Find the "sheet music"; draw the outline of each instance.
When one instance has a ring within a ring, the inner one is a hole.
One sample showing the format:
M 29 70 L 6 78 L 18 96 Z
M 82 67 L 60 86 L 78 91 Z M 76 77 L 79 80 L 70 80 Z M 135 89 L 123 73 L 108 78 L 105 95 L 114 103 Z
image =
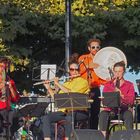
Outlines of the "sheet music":
M 56 65 L 54 64 L 48 64 L 50 65 L 46 64 L 42 64 L 44 65 L 41 65 L 41 70 L 40 79 L 43 80 L 50 80 L 54 78 L 56 74 Z

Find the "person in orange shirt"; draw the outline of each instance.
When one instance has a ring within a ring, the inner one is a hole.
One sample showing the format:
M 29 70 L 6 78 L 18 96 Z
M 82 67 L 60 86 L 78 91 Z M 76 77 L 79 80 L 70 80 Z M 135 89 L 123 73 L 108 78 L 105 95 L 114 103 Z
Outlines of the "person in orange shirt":
M 98 39 L 89 39 L 88 43 L 87 41 L 87 46 L 89 53 L 87 54 L 81 55 L 78 60 L 79 61 L 80 73 L 83 78 L 87 79 L 90 87 L 90 96 L 94 101 L 95 102 L 91 103 L 90 116 L 90 128 L 93 129 L 98 129 L 98 122 L 99 118 L 98 117 L 100 110 L 100 98 L 99 100 L 100 92 L 100 85 L 106 83 L 106 81 L 98 77 L 94 71 L 99 65 L 100 64 L 94 63 L 94 57 L 96 53 L 100 50 L 101 41 Z

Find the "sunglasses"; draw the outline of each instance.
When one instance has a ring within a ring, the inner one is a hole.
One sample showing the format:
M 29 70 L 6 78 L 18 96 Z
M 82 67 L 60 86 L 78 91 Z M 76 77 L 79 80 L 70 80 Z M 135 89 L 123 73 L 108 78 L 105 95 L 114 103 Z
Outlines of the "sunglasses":
M 90 48 L 95 49 L 100 49 L 100 46 L 90 46 Z
M 70 68 L 70 71 L 78 71 L 80 69 L 76 68 Z

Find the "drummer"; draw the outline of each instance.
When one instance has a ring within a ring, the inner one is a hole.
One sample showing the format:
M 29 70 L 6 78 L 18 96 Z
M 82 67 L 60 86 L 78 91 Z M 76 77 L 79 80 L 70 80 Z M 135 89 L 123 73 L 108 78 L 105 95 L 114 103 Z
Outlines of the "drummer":
M 58 77 L 54 78 L 54 85 L 60 90 L 56 92 L 60 94 L 67 93 L 77 93 L 86 94 L 89 92 L 89 88 L 87 80 L 86 80 L 79 76 L 79 67 L 77 63 L 75 62 L 71 62 L 69 65 L 69 67 L 70 79 L 63 84 L 63 85 L 59 83 L 59 79 L 57 78 Z M 43 125 L 42 128 L 44 136 L 44 140 L 50 140 L 51 138 L 51 124 L 54 123 L 55 123 L 61 120 L 66 120 L 67 122 L 65 125 L 65 140 L 68 140 L 70 137 L 72 130 L 72 126 L 71 124 L 72 120 L 71 113 L 70 111 L 62 110 L 61 111 L 55 112 L 51 112 L 51 113 L 44 116 L 42 118 Z M 88 114 L 85 110 L 81 110 L 82 111 L 74 111 L 74 118 L 77 122 L 79 120 L 83 120 L 88 119 Z M 54 97 L 55 92 L 50 86 L 50 82 L 48 81 L 46 81 L 44 85 L 48 91 L 51 96 Z M 79 110 L 81 109 L 77 109 Z
M 94 57 L 99 50 L 100 50 L 101 46 L 101 41 L 99 39 L 91 38 L 93 39 L 89 39 L 86 46 L 89 52 L 89 53 L 81 55 L 79 58 L 80 69 L 80 73 L 83 78 L 87 79 L 90 87 L 90 95 L 93 100 L 94 98 L 94 102 L 91 105 L 90 124 L 90 128 L 93 129 L 98 129 L 98 118 L 100 110 L 100 98 L 99 100 L 100 92 L 100 85 L 102 85 L 106 83 L 106 81 L 98 77 L 95 72 L 94 69 L 98 68 L 99 64 L 95 63 L 94 61 Z

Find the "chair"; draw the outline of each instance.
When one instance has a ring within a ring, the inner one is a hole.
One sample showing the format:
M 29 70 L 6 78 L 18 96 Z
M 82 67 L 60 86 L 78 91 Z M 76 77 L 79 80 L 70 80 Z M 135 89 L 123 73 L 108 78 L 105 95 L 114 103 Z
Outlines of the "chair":
M 126 129 L 124 125 L 124 121 L 122 119 L 121 121 L 120 114 L 120 108 L 118 108 L 118 110 L 117 119 L 112 119 L 112 118 L 111 114 L 112 116 L 111 112 L 110 115 L 107 129 L 107 134 L 108 136 L 113 132 L 120 130 L 125 130 Z
M 65 138 L 65 130 L 63 126 L 66 122 L 66 120 L 62 120 L 54 124 L 55 126 L 55 140 L 58 140 L 58 137 L 62 140 L 66 139 Z
M 63 126 L 64 125 L 69 122 L 66 122 L 66 120 L 60 120 L 62 121 L 57 121 L 59 122 L 55 123 L 55 140 L 59 139 L 57 138 L 64 139 L 65 137 L 65 130 Z M 74 129 L 87 129 L 89 124 L 88 123 L 89 120 L 87 119 L 83 120 L 76 121 L 78 120 L 75 121 L 74 119 Z
M 112 134 L 109 139 L 110 140 L 139 140 L 140 138 L 140 130 L 119 130 L 121 131 L 117 131 Z
M 124 123 L 123 122 L 120 118 L 120 110 L 121 112 L 120 105 L 120 96 L 119 92 L 103 92 L 103 96 L 101 102 L 102 106 L 100 107 L 105 108 L 107 108 L 105 107 L 114 109 L 116 108 L 118 109 L 117 118 L 118 119 L 112 120 L 112 118 L 113 118 L 115 114 L 112 112 L 110 112 L 110 115 L 108 120 L 107 133 L 107 140 L 109 136 L 112 131 L 114 131 L 112 132 L 116 131 L 116 127 L 117 125 L 119 129 L 122 130 L 123 128 Z
M 108 129 L 108 134 L 112 134 L 110 133 L 120 130 L 124 130 L 125 128 L 123 120 L 111 120 L 110 122 L 109 131 Z

